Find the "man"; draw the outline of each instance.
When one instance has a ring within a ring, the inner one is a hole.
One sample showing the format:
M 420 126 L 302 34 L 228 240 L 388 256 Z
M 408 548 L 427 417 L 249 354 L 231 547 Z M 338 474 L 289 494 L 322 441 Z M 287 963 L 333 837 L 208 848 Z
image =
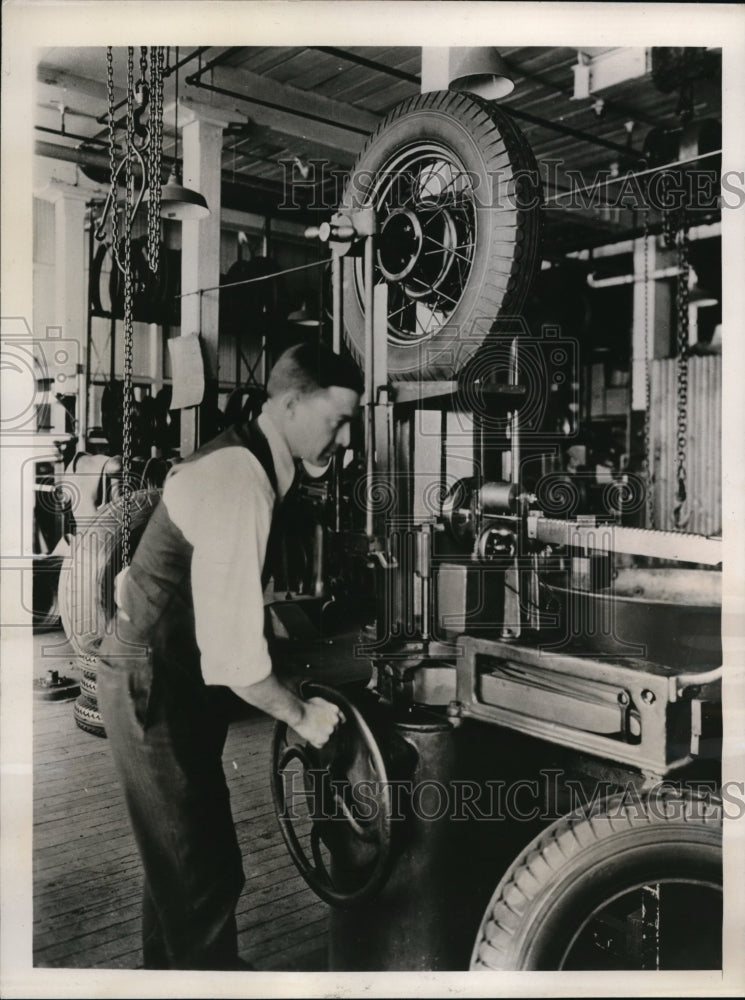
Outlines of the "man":
M 322 466 L 350 440 L 350 423 L 358 413 L 361 379 L 355 365 L 325 349 L 303 344 L 286 351 L 275 364 L 267 385 L 268 399 L 257 421 L 229 429 L 173 469 L 129 567 L 118 579 L 116 627 L 101 645 L 97 692 L 99 704 L 144 866 L 143 949 L 145 968 L 235 969 L 249 967 L 238 958 L 234 909 L 245 880 L 221 762 L 232 690 L 242 700 L 287 723 L 316 748 L 324 745 L 340 720 L 338 707 L 318 697 L 303 702 L 274 675 L 264 633 L 262 570 L 275 506 L 292 486 L 296 459 Z

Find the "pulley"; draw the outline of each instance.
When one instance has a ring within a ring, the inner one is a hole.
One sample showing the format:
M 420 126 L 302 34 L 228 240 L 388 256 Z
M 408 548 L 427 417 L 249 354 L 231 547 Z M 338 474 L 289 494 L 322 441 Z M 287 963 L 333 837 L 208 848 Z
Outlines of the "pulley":
M 484 518 L 512 514 L 517 511 L 518 491 L 514 483 L 499 481 L 489 481 L 480 483 L 476 477 L 467 477 L 458 480 L 452 485 L 442 504 L 442 518 L 451 536 L 458 544 L 482 557 L 481 542 Z M 494 545 L 490 542 L 484 546 L 484 552 L 492 549 Z

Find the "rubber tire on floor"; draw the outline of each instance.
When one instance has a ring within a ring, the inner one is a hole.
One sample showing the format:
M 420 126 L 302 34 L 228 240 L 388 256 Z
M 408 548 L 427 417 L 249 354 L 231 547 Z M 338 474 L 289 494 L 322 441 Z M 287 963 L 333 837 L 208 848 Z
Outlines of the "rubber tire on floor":
M 88 695 L 90 697 L 95 699 L 97 695 L 97 684 L 96 673 L 88 670 L 84 670 L 81 675 L 80 684 L 81 693 Z
M 419 143 L 438 143 L 460 159 L 465 169 L 478 179 L 479 191 L 503 193 L 505 203 L 514 197 L 517 207 L 484 197 L 476 206 L 477 237 L 470 273 L 458 303 L 447 320 L 426 342 L 427 364 L 423 367 L 421 345 L 388 343 L 388 371 L 393 379 L 453 378 L 488 339 L 490 324 L 500 318 L 519 316 L 540 262 L 539 250 L 542 194 L 537 165 L 529 144 L 512 119 L 498 107 L 471 94 L 432 92 L 410 99 L 392 110 L 366 143 L 354 167 L 340 209 L 362 207 L 376 176 L 396 154 Z M 345 334 L 351 353 L 362 366 L 364 359 L 364 315 L 352 267 L 345 266 L 343 299 Z
M 97 700 L 86 694 L 81 694 L 76 700 L 72 710 L 75 722 L 80 729 L 92 735 L 105 738 L 106 734 L 102 718 L 98 706 Z
M 477 935 L 470 964 L 470 970 L 559 970 L 572 944 L 583 925 L 596 908 L 617 894 L 643 884 L 670 879 L 696 877 L 720 887 L 722 882 L 722 802 L 668 790 L 659 796 L 623 801 L 622 795 L 604 800 L 588 810 L 574 813 L 553 823 L 526 847 L 502 878 L 487 907 Z
M 113 589 L 114 580 L 121 567 L 123 538 L 122 502 L 118 499 L 102 508 L 82 533 L 75 536 L 69 557 L 61 572 L 58 599 L 63 630 L 79 655 L 96 654 L 115 609 Z M 161 494 L 161 490 L 152 489 L 133 492 L 131 500 L 130 548 L 134 552 Z

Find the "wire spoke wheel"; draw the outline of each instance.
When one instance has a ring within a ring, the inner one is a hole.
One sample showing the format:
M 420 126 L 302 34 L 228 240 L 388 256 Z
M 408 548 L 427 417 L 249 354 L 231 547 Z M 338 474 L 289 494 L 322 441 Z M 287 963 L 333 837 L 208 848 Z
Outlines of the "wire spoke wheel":
M 721 969 L 722 957 L 722 802 L 685 792 L 665 790 L 663 794 L 627 802 L 619 796 L 558 820 L 535 838 L 510 866 L 497 887 L 483 917 L 472 954 L 471 969 L 516 970 Z
M 371 195 L 382 219 L 373 280 L 390 282 L 388 327 L 390 342 L 404 344 L 426 338 L 447 322 L 463 294 L 473 262 L 476 223 L 473 182 L 458 156 L 441 145 L 423 143 L 403 153 L 385 166 L 378 176 Z M 362 266 L 358 259 L 355 269 L 355 286 L 360 306 L 364 296 Z
M 436 92 L 415 98 L 395 108 L 372 136 L 353 169 L 341 208 L 375 208 L 378 227 L 373 280 L 388 285 L 387 327 L 389 372 L 396 378 L 453 377 L 482 345 L 498 319 L 519 315 L 538 263 L 541 193 L 536 162 L 524 138 L 507 114 L 471 95 Z M 364 267 L 360 258 L 350 258 L 344 273 L 344 314 L 349 347 L 360 361 L 364 354 Z

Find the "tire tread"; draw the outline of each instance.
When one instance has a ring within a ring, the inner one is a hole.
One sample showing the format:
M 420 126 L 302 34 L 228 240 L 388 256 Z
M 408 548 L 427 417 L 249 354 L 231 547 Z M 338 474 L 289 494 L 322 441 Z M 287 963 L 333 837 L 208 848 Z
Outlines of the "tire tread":
M 643 826 L 658 825 L 664 835 L 674 825 L 677 831 L 694 826 L 708 834 L 707 843 L 716 844 L 721 836 L 722 800 L 703 797 L 691 792 L 670 789 L 661 794 L 661 803 L 665 810 L 652 807 L 651 797 L 637 798 L 629 804 L 619 795 L 609 797 L 559 819 L 535 838 L 518 856 L 502 877 L 485 912 L 473 949 L 470 969 L 513 970 L 534 967 L 522 964 L 522 941 L 530 933 L 530 921 L 554 899 L 561 880 L 569 865 L 576 865 L 584 852 L 601 848 Z

